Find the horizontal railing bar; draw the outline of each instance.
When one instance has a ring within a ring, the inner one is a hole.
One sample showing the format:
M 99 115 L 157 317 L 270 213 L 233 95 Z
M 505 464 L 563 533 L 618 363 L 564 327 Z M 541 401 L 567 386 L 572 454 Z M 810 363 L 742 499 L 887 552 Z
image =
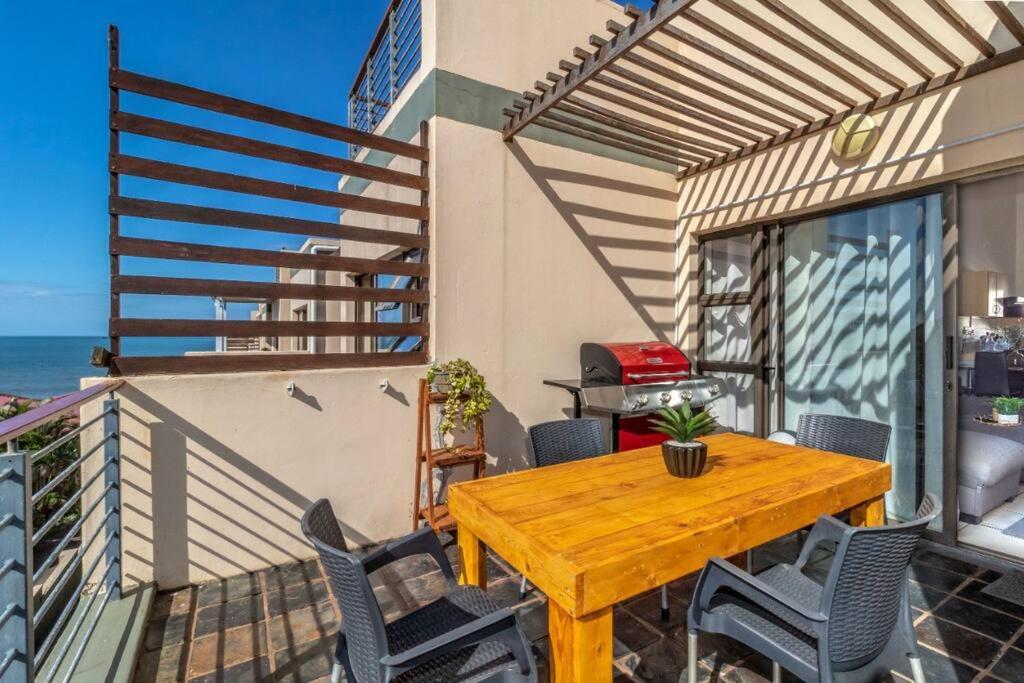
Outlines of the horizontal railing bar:
M 104 462 L 102 467 L 95 473 L 73 494 L 68 499 L 50 518 L 42 527 L 33 534 L 32 541 L 33 546 L 43 539 L 46 535 L 67 513 L 75 503 L 77 503 L 84 493 L 104 472 L 106 466 L 115 461 L 117 458 L 110 458 Z
M 84 431 L 102 419 L 107 415 L 113 412 L 111 409 L 105 409 L 99 415 L 84 423 L 32 454 L 31 459 L 33 465 L 37 463 L 49 455 L 54 451 L 80 435 Z
M 62 569 L 57 579 L 52 583 L 52 587 L 43 603 L 36 612 L 35 618 L 37 622 L 48 612 L 54 601 L 64 594 L 64 587 L 74 574 L 74 570 L 82 563 L 89 549 L 97 538 L 103 533 L 105 521 L 116 511 L 112 508 L 99 520 L 98 527 L 92 534 L 75 552 L 73 558 Z M 80 583 L 76 591 L 82 587 L 85 583 Z
M 203 244 L 124 237 L 116 237 L 110 239 L 110 252 L 115 255 L 190 261 L 212 262 L 239 265 L 249 265 L 356 273 L 405 275 L 424 277 L 429 274 L 429 264 L 394 260 L 343 257 L 326 254 L 313 254 L 207 245 Z
M 115 88 L 265 123 L 356 145 L 380 150 L 424 161 L 429 159 L 429 151 L 425 147 L 359 131 L 339 125 L 179 84 L 123 70 L 116 70 L 110 74 L 110 85 Z
M 117 438 L 116 434 L 111 433 L 106 435 L 85 453 L 80 455 L 77 459 L 67 466 L 63 471 L 37 491 L 33 492 L 32 499 L 33 504 L 37 503 L 40 499 L 56 488 L 74 472 L 80 468 L 85 461 L 111 440 Z
M 146 319 L 115 318 L 110 321 L 110 334 L 117 336 L 179 337 L 254 336 L 404 336 L 422 336 L 428 332 L 428 325 L 424 323 L 384 323 L 362 322 L 230 320 Z
M 429 293 L 425 290 L 398 290 L 394 289 L 348 286 L 250 282 L 229 280 L 170 278 L 151 276 L 128 276 L 120 275 L 111 278 L 111 291 L 122 294 L 144 294 L 249 298 L 255 300 L 298 299 L 326 301 L 392 302 L 401 303 L 428 303 Z
M 85 403 L 102 394 L 114 391 L 122 385 L 123 381 L 115 381 L 102 384 L 98 384 L 83 390 L 66 395 L 44 404 L 25 413 L 0 421 L 0 443 L 8 442 L 37 427 L 70 413 Z
M 12 558 L 8 558 L 0 567 L 0 579 L 2 579 L 16 564 L 15 560 Z
M 17 656 L 17 649 L 11 648 L 6 651 L 2 660 L 0 660 L 0 678 L 4 675 Z
M 257 352 L 242 354 L 218 354 L 189 356 L 116 357 L 112 362 L 112 366 L 119 374 L 194 374 L 223 372 L 270 371 L 379 367 L 396 367 L 428 364 L 428 354 L 421 352 L 370 353 L 327 353 L 323 354 L 299 353 Z
M 14 513 L 8 513 L 1 517 L 0 518 L 0 530 L 3 529 L 14 521 L 15 517 Z
M 415 247 L 428 247 L 430 238 L 415 233 L 367 228 L 336 223 L 181 204 L 115 196 L 110 198 L 110 212 L 116 215 L 191 223 L 205 225 L 239 228 L 307 236 L 325 237 L 360 242 Z
M 9 467 L 0 472 L 0 482 L 4 481 L 9 478 L 15 474 L 15 470 Z
M 303 186 L 144 158 L 116 154 L 111 156 L 109 171 L 119 174 L 238 193 L 396 217 L 423 220 L 429 220 L 429 209 L 420 205 L 366 197 L 358 195 Z
M 9 603 L 1 613 L 0 611 L 0 629 L 1 631 L 6 622 L 18 609 L 18 605 L 15 603 Z
M 35 665 L 38 669 L 61 633 L 69 618 L 73 613 L 78 601 L 71 599 L 66 604 L 54 622 L 49 633 L 41 646 L 36 650 L 35 659 Z M 87 571 L 83 575 L 82 579 L 74 591 L 77 595 L 88 582 L 100 561 L 104 559 L 107 548 L 116 537 L 112 535 L 100 550 Z M 116 564 L 111 562 L 100 578 L 105 577 L 109 569 Z M 44 610 L 40 609 L 37 613 L 37 620 L 42 618 Z M 68 641 L 73 640 L 74 634 L 70 633 L 67 638 Z
M 105 502 L 103 496 L 99 496 L 88 507 L 46 558 L 44 561 L 34 568 L 33 582 L 37 582 L 41 579 L 43 574 L 49 567 L 59 556 L 74 537 L 81 529 L 85 522 L 100 504 Z M 112 507 L 104 516 L 101 522 L 112 514 L 116 510 Z M 114 487 L 112 482 L 105 487 L 104 493 Z M 102 527 L 102 522 L 98 525 Z
M 387 184 L 421 190 L 427 190 L 428 179 L 423 176 L 399 171 L 272 143 L 124 112 L 116 112 L 111 123 L 111 127 L 122 132 L 223 151 L 325 171 L 377 181 Z

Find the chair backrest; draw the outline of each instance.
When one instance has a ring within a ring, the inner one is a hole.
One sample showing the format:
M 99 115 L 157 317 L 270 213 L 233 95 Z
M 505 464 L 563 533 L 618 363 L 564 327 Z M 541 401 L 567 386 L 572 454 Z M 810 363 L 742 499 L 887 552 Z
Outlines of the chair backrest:
M 344 536 L 330 503 L 325 499 L 319 499 L 306 510 L 301 520 L 302 532 L 314 546 L 329 577 L 333 591 L 340 604 L 350 663 L 357 680 L 378 683 L 383 682 L 384 672 L 379 659 L 388 653 L 383 617 L 362 563 L 359 558 L 349 552 Z
M 828 639 L 829 657 L 836 671 L 850 670 L 865 665 L 879 655 L 886 646 L 897 623 L 904 594 L 904 582 L 913 551 L 924 530 L 941 511 L 941 503 L 933 494 L 927 494 L 914 520 L 902 524 L 874 527 L 852 527 L 845 532 L 825 583 L 821 608 L 828 616 Z
M 891 429 L 889 425 L 864 419 L 832 415 L 806 413 L 799 416 L 796 444 L 882 462 L 885 458 Z
M 1009 381 L 1009 374 L 1005 352 L 976 352 L 975 357 L 974 382 L 974 392 L 978 395 L 995 396 L 1010 394 Z
M 586 459 L 607 454 L 601 421 L 595 418 L 579 418 L 542 423 L 530 427 L 528 431 L 535 459 L 535 464 L 539 467 Z

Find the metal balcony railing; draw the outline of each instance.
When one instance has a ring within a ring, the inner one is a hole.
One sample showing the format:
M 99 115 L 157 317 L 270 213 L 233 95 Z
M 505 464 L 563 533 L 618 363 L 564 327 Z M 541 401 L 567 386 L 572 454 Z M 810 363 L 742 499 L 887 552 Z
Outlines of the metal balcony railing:
M 420 0 L 393 0 L 372 42 L 350 92 L 349 101 L 349 126 L 364 132 L 373 132 L 386 115 L 402 90 L 419 68 L 421 63 L 422 16 Z M 349 153 L 353 158 L 359 153 L 360 147 L 352 145 Z
M 95 386 L 63 397 L 0 422 L 0 444 L 6 444 L 6 452 L 0 453 L 0 682 L 53 680 L 60 671 L 68 681 L 85 651 L 106 604 L 121 597 L 121 524 L 119 406 L 112 393 L 122 382 Z M 55 439 L 34 451 L 19 448 L 19 440 L 28 442 L 35 431 L 78 413 L 80 407 L 107 394 L 101 414 L 55 435 Z M 85 430 L 100 426 L 103 435 L 86 450 L 69 449 Z M 46 514 L 40 514 L 43 503 L 48 503 Z

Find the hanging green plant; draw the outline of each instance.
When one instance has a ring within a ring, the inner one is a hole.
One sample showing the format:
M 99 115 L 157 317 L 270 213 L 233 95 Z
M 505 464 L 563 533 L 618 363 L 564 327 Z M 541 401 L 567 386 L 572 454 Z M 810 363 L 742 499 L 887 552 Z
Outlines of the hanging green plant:
M 427 372 L 427 381 L 435 390 L 446 391 L 448 395 L 443 407 L 439 429 L 442 434 L 450 434 L 454 432 L 457 419 L 463 432 L 479 418 L 486 414 L 491 406 L 491 398 L 484 378 L 471 363 L 463 359 L 457 359 L 445 363 L 433 365 Z

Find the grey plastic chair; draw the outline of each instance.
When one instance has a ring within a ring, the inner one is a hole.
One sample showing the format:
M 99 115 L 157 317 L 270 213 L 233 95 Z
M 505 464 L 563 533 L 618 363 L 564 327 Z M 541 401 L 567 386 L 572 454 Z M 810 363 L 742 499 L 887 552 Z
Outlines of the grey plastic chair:
M 342 613 L 343 630 L 339 630 L 331 681 L 340 681 L 343 669 L 349 683 L 370 683 L 428 681 L 486 681 L 506 683 L 535 683 L 537 679 L 534 657 L 514 612 L 501 608 L 479 587 L 457 585 L 450 563 L 432 529 L 425 528 L 387 545 L 361 558 L 349 552 L 344 536 L 329 502 L 323 498 L 310 505 L 301 519 L 302 532 L 317 549 Z M 420 554 L 430 555 L 439 566 L 451 587 L 443 597 L 386 624 L 368 578 L 371 573 L 399 559 Z
M 915 520 L 902 524 L 876 527 L 851 527 L 830 516 L 821 516 L 814 526 L 795 564 L 778 564 L 754 576 L 716 557 L 702 570 L 688 614 L 689 682 L 696 683 L 698 632 L 724 634 L 773 659 L 773 681 L 780 681 L 782 667 L 802 681 L 847 682 L 872 681 L 899 665 L 899 658 L 908 657 L 916 683 L 925 683 L 909 606 L 907 572 L 913 550 L 927 525 L 942 512 L 938 498 L 929 493 L 920 506 Z M 839 545 L 823 586 L 802 572 L 816 546 L 827 541 Z
M 796 432 L 784 431 L 776 432 L 769 436 L 769 440 L 825 450 L 880 462 L 884 462 L 892 427 L 883 423 L 857 418 L 833 415 L 807 413 L 800 415 Z

